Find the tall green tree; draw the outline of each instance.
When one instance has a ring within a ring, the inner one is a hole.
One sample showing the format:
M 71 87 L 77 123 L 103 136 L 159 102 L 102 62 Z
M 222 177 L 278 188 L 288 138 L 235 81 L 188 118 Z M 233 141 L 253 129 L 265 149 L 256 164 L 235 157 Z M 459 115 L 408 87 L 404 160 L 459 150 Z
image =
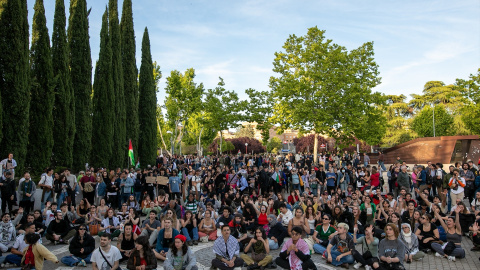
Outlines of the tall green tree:
M 27 14 L 27 0 L 0 0 L 0 79 L 1 98 L 3 113 L 3 125 L 2 130 L 3 138 L 0 145 L 0 156 L 5 157 L 11 152 L 18 163 L 17 171 L 23 172 L 27 151 L 29 123 L 30 99 L 29 44 L 29 30 Z
M 155 82 L 153 76 L 153 65 L 150 48 L 150 43 L 148 31 L 146 27 L 145 29 L 142 42 L 142 56 L 139 79 L 139 141 L 138 145 L 139 149 L 138 154 L 140 163 L 142 167 L 146 167 L 149 164 L 154 164 L 157 150 L 157 141 L 156 137 L 157 133 L 156 112 L 156 103 L 157 103 L 155 87 Z
M 270 85 L 275 103 L 273 117 L 273 122 L 281 124 L 281 128 L 293 128 L 327 135 L 348 144 L 352 142 L 354 137 L 372 144 L 379 143 L 385 132 L 385 119 L 379 106 L 384 101 L 380 93 L 372 92 L 372 88 L 380 83 L 378 67 L 374 59 L 373 42 L 366 42 L 358 48 L 350 51 L 325 37 L 325 32 L 315 27 L 309 29 L 305 36 L 290 35 L 283 47 L 284 51 L 275 53 L 274 66 L 273 71 L 278 75 L 270 77 Z M 314 151 L 315 163 L 318 145 L 315 139 Z
M 121 41 L 120 28 L 118 14 L 118 0 L 109 0 L 109 33 L 111 37 L 112 57 L 112 62 L 113 88 L 115 92 L 115 107 L 114 129 L 113 144 L 113 149 L 110 161 L 110 167 L 124 167 L 127 156 L 127 151 L 128 143 L 126 133 L 126 121 L 125 98 L 123 75 Z
M 50 46 L 50 40 L 47 27 L 43 0 L 36 0 L 34 8 L 34 13 L 32 27 L 32 37 L 30 58 L 31 86 L 30 123 L 30 131 L 28 149 L 28 157 L 27 161 L 34 172 L 41 172 L 51 164 L 51 156 L 54 142 L 53 139 L 53 106 L 55 97 L 54 92 L 55 83 L 53 76 L 52 58 Z
M 99 57 L 96 65 L 93 88 L 94 92 L 93 103 L 92 144 L 92 149 L 90 162 L 95 167 L 108 165 L 111 158 L 113 150 L 114 122 L 115 117 L 114 88 L 112 66 L 112 49 L 110 36 L 109 34 L 108 9 L 106 8 L 102 18 L 102 26 L 100 34 L 100 48 Z
M 435 105 L 434 110 L 433 110 L 432 106 L 427 106 L 422 109 L 415 117 L 412 122 L 411 128 L 421 137 L 434 137 L 434 127 L 435 129 L 435 136 L 450 136 L 456 134 L 455 128 L 452 124 L 453 122 L 453 118 L 446 109 L 443 104 Z M 435 109 L 435 116 L 433 116 L 433 112 Z
M 90 156 L 91 146 L 92 122 L 91 114 L 92 110 L 92 104 L 91 100 L 92 90 L 92 68 L 91 53 L 88 30 L 89 28 L 86 0 L 70 0 L 70 13 L 68 31 L 67 30 L 70 56 L 70 60 L 71 82 L 74 90 L 75 108 L 75 122 L 76 130 L 74 140 L 73 150 L 75 157 L 73 164 L 73 168 L 77 170 L 84 168 Z
M 465 125 L 469 130 L 475 134 L 480 134 L 480 67 L 475 75 L 471 73 L 468 80 L 460 79 L 456 79 L 456 85 L 460 90 L 464 97 L 467 101 L 467 103 L 461 110 L 461 118 Z
M 57 83 L 54 90 L 55 94 L 55 101 L 53 109 L 53 118 L 55 129 L 62 132 L 53 132 L 54 144 L 52 155 L 53 163 L 58 166 L 62 166 L 71 167 L 73 160 L 73 142 L 75 130 L 74 107 L 74 102 L 73 89 L 71 83 L 71 77 L 69 65 L 69 56 L 66 31 L 66 17 L 64 0 L 56 0 L 52 39 L 52 57 L 53 73 Z
M 387 120 L 387 127 L 385 135 L 381 142 L 384 147 L 391 147 L 398 144 L 411 140 L 417 136 L 415 132 L 410 128 L 413 118 L 414 114 L 414 110 L 406 101 L 406 95 L 386 95 L 386 103 L 384 107 L 384 115 Z
M 139 126 L 138 119 L 138 83 L 137 85 L 138 70 L 136 64 L 136 48 L 134 26 L 133 19 L 132 4 L 132 0 L 124 0 L 123 3 L 122 14 L 120 26 L 121 32 L 121 50 L 123 70 L 123 81 L 125 96 L 126 126 L 126 138 L 132 140 L 134 151 L 134 153 L 137 153 L 138 147 L 138 130 Z
M 175 141 L 178 137 L 178 144 L 181 145 L 182 139 L 185 133 L 189 131 L 188 122 L 190 117 L 202 109 L 202 99 L 204 92 L 204 88 L 202 83 L 198 84 L 194 82 L 195 72 L 193 68 L 191 68 L 186 70 L 184 74 L 176 70 L 172 71 L 167 80 L 165 104 L 167 123 L 173 134 L 171 141 L 172 148 L 174 148 Z M 180 124 L 183 128 L 179 128 Z

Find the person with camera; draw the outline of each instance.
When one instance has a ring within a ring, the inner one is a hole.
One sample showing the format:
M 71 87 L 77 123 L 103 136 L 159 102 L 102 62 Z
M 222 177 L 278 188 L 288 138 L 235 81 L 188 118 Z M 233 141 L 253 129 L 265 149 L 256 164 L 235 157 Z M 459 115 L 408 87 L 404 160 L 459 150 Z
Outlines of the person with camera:
M 453 177 L 449 179 L 448 185 L 450 188 L 450 193 L 452 208 L 456 205 L 457 198 L 458 199 L 463 200 L 464 196 L 464 189 L 466 185 L 466 180 L 462 177 L 460 177 L 460 173 L 459 169 L 455 168 L 454 170 L 453 168 Z

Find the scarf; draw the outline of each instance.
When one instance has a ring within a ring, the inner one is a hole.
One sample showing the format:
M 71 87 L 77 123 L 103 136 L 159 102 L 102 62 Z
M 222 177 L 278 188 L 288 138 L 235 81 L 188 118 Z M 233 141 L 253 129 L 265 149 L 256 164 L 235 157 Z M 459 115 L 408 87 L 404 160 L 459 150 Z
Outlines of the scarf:
M 225 242 L 223 236 L 220 236 L 214 243 L 213 249 L 214 253 L 227 259 L 230 260 L 236 255 L 237 257 L 239 254 L 240 250 L 238 241 L 234 237 L 230 235 L 226 243 Z M 227 249 L 228 251 L 228 256 L 227 253 Z
M 296 252 L 290 252 L 289 257 L 290 269 L 293 270 L 299 270 L 303 269 L 302 266 L 303 261 L 299 259 L 295 253 Z M 304 254 L 310 254 L 310 250 L 308 245 L 303 239 L 299 239 L 296 244 L 298 251 L 303 253 Z M 293 244 L 293 242 L 291 238 L 283 245 L 281 252 L 283 252 L 287 250 L 289 246 Z
M 408 226 L 410 228 L 409 233 L 404 233 L 402 229 L 402 232 L 403 238 L 408 245 L 409 246 L 411 245 L 412 239 L 412 232 L 410 224 L 406 223 L 402 223 L 401 225 L 404 226 Z
M 269 224 L 270 228 L 274 227 L 277 223 L 277 217 L 275 215 L 271 214 L 267 216 L 267 218 L 271 218 L 273 220 L 269 221 Z

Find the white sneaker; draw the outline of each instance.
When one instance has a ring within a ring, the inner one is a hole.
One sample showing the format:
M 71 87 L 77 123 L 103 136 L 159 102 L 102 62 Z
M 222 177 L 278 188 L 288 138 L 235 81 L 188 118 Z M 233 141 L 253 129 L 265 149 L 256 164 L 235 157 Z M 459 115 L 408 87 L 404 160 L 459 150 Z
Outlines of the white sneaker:
M 368 265 L 365 265 L 365 270 L 372 270 L 372 267 Z
M 354 269 L 358 269 L 363 265 L 361 263 L 357 263 L 356 264 L 355 263 L 353 267 Z
M 436 257 L 442 257 L 444 256 L 440 255 L 437 251 L 435 254 Z
M 455 262 L 456 260 L 455 256 L 448 256 L 448 260 L 451 261 Z

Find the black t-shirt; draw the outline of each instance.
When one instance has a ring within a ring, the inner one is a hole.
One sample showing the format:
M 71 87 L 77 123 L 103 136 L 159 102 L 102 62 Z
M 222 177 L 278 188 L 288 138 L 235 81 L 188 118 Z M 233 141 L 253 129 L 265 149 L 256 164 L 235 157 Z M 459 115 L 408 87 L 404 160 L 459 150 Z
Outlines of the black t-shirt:
M 434 230 L 438 228 L 437 227 L 434 223 L 431 223 L 431 226 L 429 231 L 428 232 L 423 230 L 423 224 L 420 224 L 418 227 L 421 233 L 419 234 L 421 235 L 425 238 L 430 238 L 430 237 L 434 238 Z

